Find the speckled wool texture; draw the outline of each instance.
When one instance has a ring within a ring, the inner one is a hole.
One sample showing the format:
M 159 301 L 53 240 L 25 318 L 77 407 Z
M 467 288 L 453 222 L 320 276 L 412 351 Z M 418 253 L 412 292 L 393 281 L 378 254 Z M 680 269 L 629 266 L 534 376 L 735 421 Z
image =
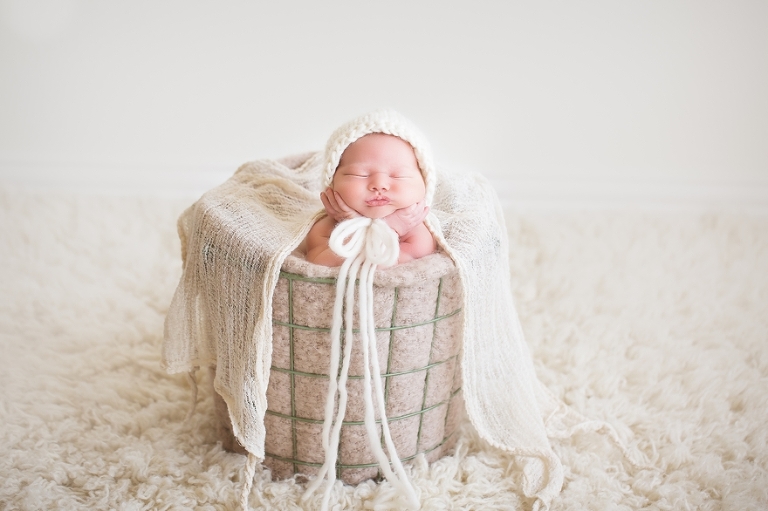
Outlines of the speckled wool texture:
M 463 411 L 459 354 L 461 347 L 461 313 L 462 291 L 457 270 L 450 258 L 440 252 L 410 262 L 377 271 L 374 281 L 375 325 L 385 328 L 396 325 L 421 325 L 379 332 L 377 343 L 379 360 L 387 361 L 387 372 L 397 374 L 389 378 L 386 417 L 411 416 L 390 423 L 398 455 L 409 460 L 417 453 L 425 452 L 427 461 L 435 461 L 454 446 Z M 273 299 L 273 342 L 272 366 L 315 375 L 328 373 L 330 341 L 327 331 L 297 329 L 293 331 L 284 325 L 290 322 L 312 328 L 330 328 L 335 295 L 335 284 L 305 281 L 304 278 L 336 279 L 340 269 L 308 263 L 302 256 L 288 255 L 282 267 L 283 271 L 303 277 L 290 283 L 283 275 L 278 282 Z M 306 475 L 316 475 L 319 469 L 311 465 L 294 465 L 277 457 L 292 459 L 294 446 L 291 431 L 292 402 L 296 416 L 318 422 L 298 421 L 296 443 L 298 459 L 316 463 L 324 462 L 321 434 L 328 383 L 327 378 L 295 375 L 296 393 L 292 398 L 291 377 L 287 372 L 273 371 L 267 393 L 268 410 L 275 413 L 265 415 L 267 457 L 263 464 L 271 469 L 273 479 L 283 479 L 292 476 L 295 470 Z M 341 465 L 375 464 L 364 425 L 343 425 L 338 454 Z M 347 382 L 349 397 L 345 421 L 364 421 L 363 383 L 359 378 Z M 215 395 L 222 443 L 232 450 L 241 449 L 232 436 L 229 414 L 223 401 Z M 378 467 L 367 468 L 340 468 L 338 477 L 346 483 L 355 484 L 377 476 Z M 350 375 L 363 376 L 363 357 L 358 333 L 353 347 Z M 428 321 L 437 315 L 445 317 L 436 323 Z M 424 408 L 429 409 L 422 418 L 418 412 Z M 430 370 L 413 371 L 431 365 Z
M 460 307 L 461 291 L 456 270 L 445 255 L 434 254 L 425 258 L 377 272 L 374 284 L 374 318 L 377 325 L 389 326 L 393 319 L 394 294 L 397 287 L 396 324 L 417 323 L 434 316 L 439 278 L 446 278 L 445 286 L 454 288 L 443 292 L 439 313 L 444 314 Z M 431 325 L 378 334 L 379 360 L 386 361 L 391 352 L 390 372 L 404 372 L 458 355 L 460 348 L 460 314 L 436 324 L 436 332 Z M 424 384 L 428 387 L 426 407 L 448 400 L 452 393 L 460 387 L 460 374 L 453 363 L 446 363 L 433 370 L 425 382 L 426 371 L 406 374 L 391 378 L 386 414 L 388 418 L 419 411 L 422 406 Z M 459 393 L 448 403 L 427 413 L 422 423 L 417 415 L 405 420 L 390 422 L 400 457 L 411 457 L 417 450 L 417 439 L 423 451 L 442 442 L 445 434 L 452 435 L 456 426 L 456 417 L 463 409 Z M 336 286 L 296 281 L 293 287 L 293 316 L 296 323 L 330 328 Z M 294 356 L 296 370 L 316 374 L 327 373 L 330 340 L 325 332 L 295 331 Z M 296 394 L 296 414 L 302 417 L 322 420 L 327 392 L 327 380 L 297 378 L 297 385 L 303 385 L 303 391 Z M 338 454 L 341 464 L 375 463 L 363 426 L 344 426 Z M 324 458 L 320 442 L 321 424 L 303 424 L 298 448 L 312 454 L 310 460 L 322 463 Z M 339 269 L 313 265 L 300 257 L 288 256 L 283 267 L 286 271 L 305 276 L 336 277 Z M 273 330 L 273 366 L 289 368 L 289 330 L 276 325 Z M 267 416 L 274 423 L 267 430 L 267 451 L 290 456 L 290 444 L 270 432 L 291 429 L 289 420 Z M 290 415 L 290 395 L 286 395 L 289 386 L 285 380 L 269 384 L 268 408 Z M 347 381 L 350 396 L 345 421 L 363 421 L 362 380 Z M 273 317 L 285 323 L 288 319 L 288 293 L 286 279 L 281 279 L 276 290 Z M 377 467 L 365 469 L 341 469 L 340 476 L 345 482 L 356 484 L 377 474 Z M 363 376 L 363 362 L 358 333 L 353 349 L 350 375 Z M 291 476 L 293 468 L 290 464 L 267 458 L 266 462 L 275 476 Z M 455 436 L 448 443 L 429 453 L 428 460 L 435 460 L 454 444 Z M 305 473 L 316 474 L 314 467 L 298 467 Z
M 272 296 L 283 261 L 305 236 L 317 217 L 322 154 L 315 154 L 293 171 L 279 162 L 262 161 L 245 164 L 229 181 L 206 194 L 180 218 L 180 231 L 185 253 L 184 272 L 167 315 L 163 353 L 164 366 L 171 374 L 216 365 L 215 389 L 228 404 L 235 436 L 247 451 L 264 459 L 266 397 L 272 352 Z M 464 173 L 441 176 L 427 223 L 443 249 L 456 262 L 464 291 L 463 391 L 467 415 L 480 436 L 499 449 L 523 458 L 523 493 L 536 499 L 533 508 L 546 508 L 562 487 L 563 475 L 562 464 L 551 448 L 547 436 L 566 436 L 587 422 L 553 398 L 537 379 L 514 306 L 509 283 L 507 235 L 497 197 L 488 182 L 478 174 Z

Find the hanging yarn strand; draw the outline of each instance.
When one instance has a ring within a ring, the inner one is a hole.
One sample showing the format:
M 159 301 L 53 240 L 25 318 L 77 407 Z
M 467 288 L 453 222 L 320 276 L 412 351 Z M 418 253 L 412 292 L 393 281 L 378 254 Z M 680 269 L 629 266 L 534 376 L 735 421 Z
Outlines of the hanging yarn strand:
M 321 507 L 323 511 L 328 509 L 331 493 L 336 477 L 335 468 L 341 429 L 346 410 L 347 398 L 346 386 L 354 337 L 353 333 L 354 291 L 355 280 L 359 278 L 358 287 L 360 335 L 363 354 L 364 378 L 365 426 L 371 448 L 385 477 L 407 500 L 409 507 L 418 508 L 419 499 L 405 472 L 392 440 L 386 417 L 385 401 L 380 379 L 381 374 L 377 351 L 373 310 L 373 279 L 377 266 L 396 264 L 399 254 L 399 241 L 396 233 L 382 220 L 359 217 L 338 223 L 330 236 L 329 245 L 334 252 L 345 259 L 340 269 L 337 281 L 331 332 L 331 359 L 329 363 L 329 386 L 326 403 L 322 443 L 325 450 L 324 464 L 303 495 L 303 500 L 307 500 L 321 484 L 326 481 Z M 344 310 L 345 339 L 341 370 L 339 373 L 340 344 L 342 315 L 342 303 Z M 381 421 L 382 432 L 389 456 L 384 453 L 376 427 L 375 412 L 377 408 Z M 338 393 L 338 407 L 335 419 L 333 413 Z M 395 467 L 395 472 L 390 468 L 390 464 Z
M 381 373 L 376 343 L 375 326 L 373 322 L 373 293 L 372 284 L 376 266 L 366 261 L 362 270 L 360 280 L 360 328 L 363 346 L 364 364 L 364 386 L 366 411 L 365 416 L 365 424 L 371 449 L 374 453 L 387 480 L 395 486 L 407 499 L 410 508 L 418 508 L 419 500 L 413 487 L 409 481 L 392 440 L 386 415 L 386 405 L 380 377 Z M 382 434 L 389 454 L 389 460 L 381 447 L 380 440 L 376 430 L 374 405 L 378 410 L 381 421 Z M 390 469 L 390 462 L 395 468 L 395 473 Z M 371 379 L 374 383 L 371 390 Z
M 419 505 L 419 500 L 415 490 L 406 474 L 402 463 L 398 455 L 389 429 L 389 425 L 386 415 L 386 407 L 385 396 L 380 378 L 377 377 L 373 379 L 375 390 L 375 396 L 378 402 L 385 442 L 390 456 L 390 462 L 395 468 L 395 472 L 399 477 L 398 481 L 401 488 L 401 492 L 406 496 L 411 507 L 417 508 Z M 365 290 L 369 296 L 368 306 L 369 306 L 368 316 L 371 320 L 369 323 L 369 333 L 372 371 L 375 376 L 381 373 L 376 343 L 375 326 L 372 321 L 373 317 L 373 291 L 369 282 L 368 286 Z M 370 278 L 372 283 L 375 267 L 371 269 Z
M 322 443 L 325 453 L 324 463 L 314 480 L 308 486 L 301 499 L 306 500 L 320 485 L 327 477 L 328 483 L 325 493 L 323 509 L 326 509 L 331 490 L 336 479 L 335 469 L 341 425 L 343 419 L 347 401 L 346 382 L 350 362 L 353 339 L 352 331 L 353 311 L 350 307 L 346 307 L 345 348 L 341 374 L 337 371 L 340 355 L 340 340 L 342 320 L 342 308 L 345 295 L 344 290 L 346 284 L 346 292 L 347 304 L 354 300 L 354 279 L 362 260 L 360 254 L 364 245 L 365 228 L 369 222 L 359 221 L 347 221 L 344 226 L 338 226 L 328 243 L 339 254 L 346 259 L 340 268 L 337 280 L 331 332 L 331 349 L 329 365 L 329 385 L 326 402 L 322 436 Z M 334 423 L 333 413 L 336 402 L 337 392 L 339 396 L 338 412 Z M 353 278 L 348 280 L 350 273 Z
M 341 371 L 338 382 L 338 410 L 331 434 L 331 441 L 329 449 L 326 453 L 326 462 L 325 467 L 330 476 L 324 494 L 321 509 L 327 510 L 336 474 L 335 468 L 340 440 L 341 429 L 347 405 L 347 390 L 346 385 L 354 339 L 354 334 L 352 329 L 354 308 L 348 305 L 354 303 L 354 278 L 348 278 L 346 290 L 345 325 L 349 325 L 345 329 L 345 336 L 344 357 Z M 356 275 L 362 261 L 362 256 L 358 255 L 353 261 L 351 275 Z M 340 287 L 337 292 L 341 291 Z

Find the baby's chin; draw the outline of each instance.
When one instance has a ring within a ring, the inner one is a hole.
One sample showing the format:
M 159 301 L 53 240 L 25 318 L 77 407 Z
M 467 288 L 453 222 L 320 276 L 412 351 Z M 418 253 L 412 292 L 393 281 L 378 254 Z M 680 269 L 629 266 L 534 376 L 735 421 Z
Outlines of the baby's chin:
M 385 207 L 365 207 L 358 211 L 358 213 L 368 218 L 375 219 L 381 219 L 393 213 L 397 208 L 390 206 Z

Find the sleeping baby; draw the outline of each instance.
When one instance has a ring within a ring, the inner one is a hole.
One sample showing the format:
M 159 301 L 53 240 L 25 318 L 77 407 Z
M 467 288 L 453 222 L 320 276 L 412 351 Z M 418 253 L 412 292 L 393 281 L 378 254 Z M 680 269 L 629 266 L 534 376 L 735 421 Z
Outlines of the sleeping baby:
M 424 221 L 429 211 L 428 200 L 434 185 L 432 177 L 434 173 L 429 161 L 420 161 L 417 151 L 425 144 L 421 136 L 410 123 L 394 112 L 382 110 L 348 123 L 333 134 L 326 150 L 326 166 L 324 173 L 327 187 L 320 195 L 327 214 L 312 226 L 303 244 L 307 261 L 326 266 L 340 266 L 344 261 L 329 245 L 329 240 L 334 229 L 340 222 L 362 216 L 373 219 L 382 219 L 398 236 L 400 249 L 397 263 L 403 263 L 436 252 L 436 241 Z

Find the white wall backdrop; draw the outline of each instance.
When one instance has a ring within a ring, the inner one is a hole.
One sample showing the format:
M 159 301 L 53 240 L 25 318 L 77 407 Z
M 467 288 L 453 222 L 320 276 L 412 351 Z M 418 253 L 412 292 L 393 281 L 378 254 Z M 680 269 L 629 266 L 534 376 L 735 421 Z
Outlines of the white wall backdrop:
M 479 170 L 495 182 L 504 200 L 530 204 L 685 203 L 745 203 L 768 206 L 768 1 L 694 1 L 663 0 L 627 1 L 460 2 L 456 1 L 318 2 L 194 1 L 0 0 L 0 180 L 31 185 L 79 189 L 170 193 L 202 191 L 220 182 L 242 162 L 321 148 L 333 128 L 353 116 L 381 106 L 395 107 L 416 122 L 431 139 L 437 160 L 447 167 Z

